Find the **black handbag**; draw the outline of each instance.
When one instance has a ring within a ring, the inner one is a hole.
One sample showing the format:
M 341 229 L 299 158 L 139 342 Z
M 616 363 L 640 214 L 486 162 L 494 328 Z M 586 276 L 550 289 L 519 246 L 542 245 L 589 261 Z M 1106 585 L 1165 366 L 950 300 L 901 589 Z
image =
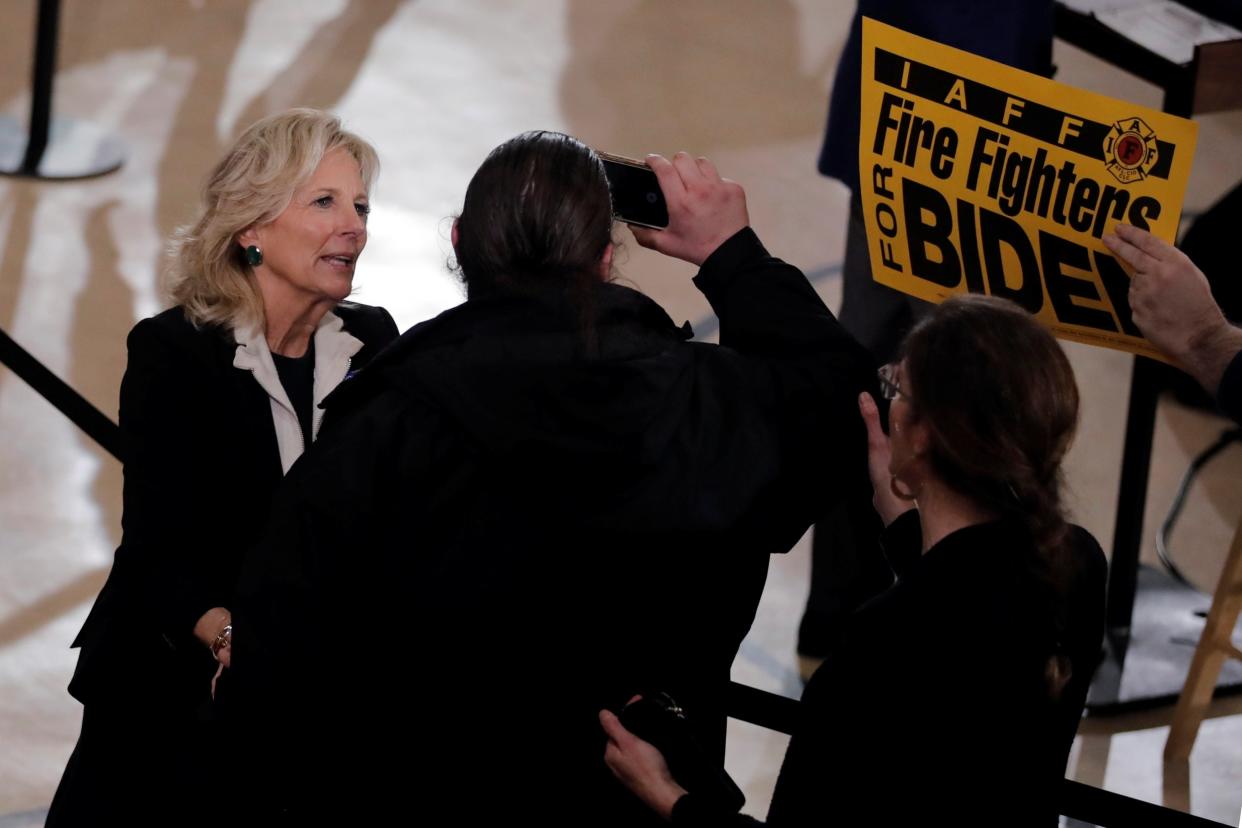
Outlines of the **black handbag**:
M 643 695 L 640 699 L 627 705 L 618 716 L 622 725 L 633 734 L 656 747 L 663 755 L 673 778 L 697 799 L 706 800 L 730 812 L 738 812 L 745 803 L 745 796 L 723 767 L 711 760 L 693 735 L 683 710 L 668 693 L 658 692 Z

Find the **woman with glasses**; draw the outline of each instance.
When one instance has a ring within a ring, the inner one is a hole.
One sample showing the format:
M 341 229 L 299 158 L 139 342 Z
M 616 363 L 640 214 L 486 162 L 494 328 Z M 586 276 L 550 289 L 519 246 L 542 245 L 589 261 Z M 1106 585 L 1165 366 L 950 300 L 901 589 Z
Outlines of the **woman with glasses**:
M 943 816 L 955 824 L 1056 825 L 1056 794 L 1103 639 L 1105 561 L 1096 541 L 1063 517 L 1061 465 L 1077 425 L 1078 395 L 1070 364 L 1052 336 L 1024 311 L 1006 300 L 966 295 L 943 303 L 907 336 L 898 362 L 879 371 L 883 396 L 891 400 L 886 436 L 875 401 L 864 393 L 859 404 L 867 429 L 875 505 L 885 525 L 881 546 L 898 578 L 891 588 L 855 612 L 837 647 L 805 688 L 800 721 L 786 755 L 768 816 L 769 824 L 928 824 Z M 685 790 L 672 778 L 659 752 L 624 729 L 613 714 L 603 710 L 600 719 L 610 739 L 605 758 L 616 775 L 648 805 L 680 825 L 721 825 L 751 821 Z

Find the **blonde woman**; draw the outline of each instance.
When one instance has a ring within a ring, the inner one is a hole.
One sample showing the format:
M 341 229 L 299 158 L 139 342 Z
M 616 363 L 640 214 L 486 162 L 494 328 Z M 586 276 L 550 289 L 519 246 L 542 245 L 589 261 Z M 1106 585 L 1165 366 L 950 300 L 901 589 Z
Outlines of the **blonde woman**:
M 207 762 L 203 722 L 216 675 L 229 664 L 231 652 L 231 597 L 245 550 L 262 532 L 276 485 L 320 431 L 323 398 L 399 333 L 386 310 L 345 302 L 367 237 L 368 195 L 379 164 L 374 149 L 326 112 L 299 108 L 263 119 L 249 128 L 219 162 L 206 183 L 200 217 L 174 237 L 169 292 L 176 306 L 135 326 L 128 339 L 129 360 L 121 388 L 120 424 L 127 442 L 122 540 L 109 578 L 77 639 L 81 654 L 69 691 L 84 704 L 83 730 L 49 813 L 48 826 L 202 822 L 222 769 Z

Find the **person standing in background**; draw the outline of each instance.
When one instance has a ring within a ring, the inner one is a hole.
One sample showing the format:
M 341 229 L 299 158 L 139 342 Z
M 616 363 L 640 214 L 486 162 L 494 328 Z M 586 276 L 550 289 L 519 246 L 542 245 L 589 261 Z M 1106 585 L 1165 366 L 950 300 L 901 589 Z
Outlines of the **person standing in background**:
M 909 0 L 859 0 L 837 70 L 829 103 L 825 136 L 818 164 L 819 172 L 844 184 L 850 191 L 843 276 L 843 299 L 839 317 L 843 326 L 870 351 L 877 364 L 888 364 L 906 333 L 927 311 L 930 304 L 873 281 L 859 193 L 858 163 L 862 53 L 861 19 L 865 16 L 941 43 L 1044 76 L 1052 76 L 1053 4 L 1051 0 L 942 0 L 932 3 Z M 884 564 L 856 551 L 872 549 L 881 526 L 870 507 L 870 483 L 860 478 L 857 495 L 845 501 L 817 523 L 813 541 L 810 594 L 799 630 L 797 649 L 804 681 L 832 648 L 843 621 L 850 611 L 889 584 Z

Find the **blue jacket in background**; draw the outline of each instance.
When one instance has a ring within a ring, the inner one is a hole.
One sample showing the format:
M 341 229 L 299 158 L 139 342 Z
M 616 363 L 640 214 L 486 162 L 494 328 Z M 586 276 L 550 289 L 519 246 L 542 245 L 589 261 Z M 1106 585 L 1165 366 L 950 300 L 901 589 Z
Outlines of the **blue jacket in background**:
M 932 3 L 913 0 L 860 0 L 841 56 L 830 100 L 825 138 L 818 164 L 820 173 L 840 180 L 855 191 L 858 185 L 858 140 L 860 123 L 861 51 L 861 17 L 867 16 L 917 35 L 1028 71 L 1047 76 L 1052 75 L 1053 2 L 1049 0 L 938 0 Z

